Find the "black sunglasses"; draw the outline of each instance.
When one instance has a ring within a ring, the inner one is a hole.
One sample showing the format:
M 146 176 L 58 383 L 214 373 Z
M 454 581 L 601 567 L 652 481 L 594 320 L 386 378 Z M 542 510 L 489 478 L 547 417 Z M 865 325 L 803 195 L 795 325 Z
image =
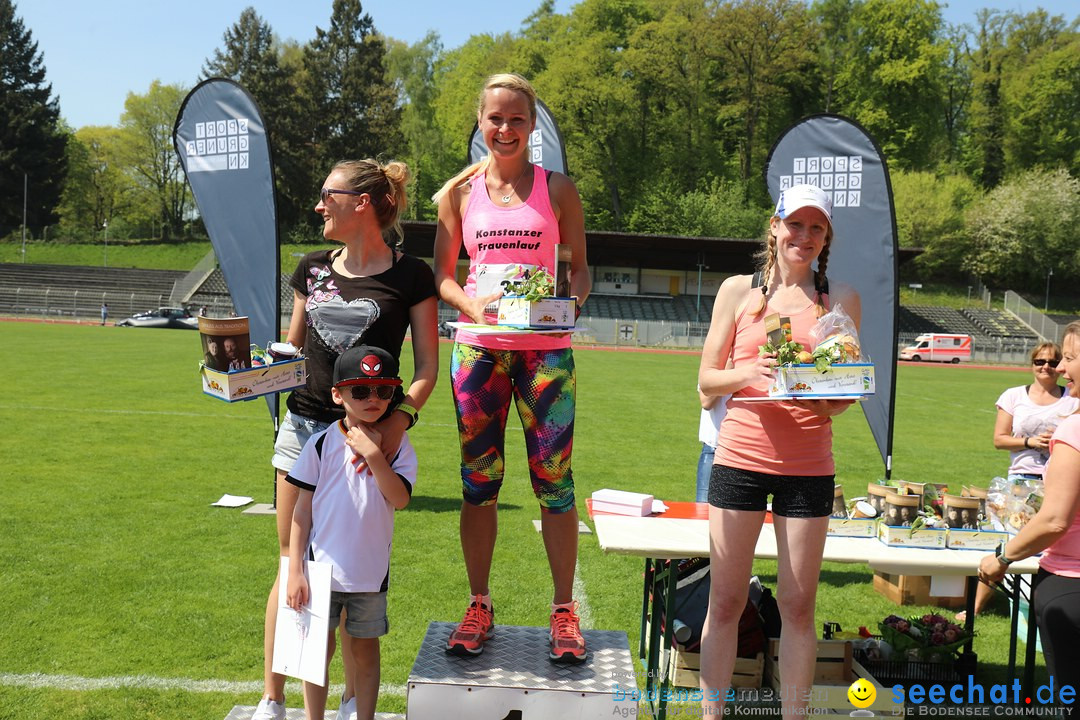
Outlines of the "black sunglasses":
M 1061 361 L 1057 360 L 1051 360 L 1040 358 L 1032 360 L 1032 362 L 1035 367 L 1042 367 L 1048 364 L 1055 366 Z
M 325 204 L 330 196 L 333 194 L 340 194 L 358 196 L 365 194 L 364 192 L 340 189 L 324 188 L 321 189 L 320 194 L 321 201 Z
M 373 391 L 379 400 L 390 400 L 394 395 L 396 386 L 388 385 L 355 385 L 350 388 L 351 397 L 355 400 L 367 400 Z

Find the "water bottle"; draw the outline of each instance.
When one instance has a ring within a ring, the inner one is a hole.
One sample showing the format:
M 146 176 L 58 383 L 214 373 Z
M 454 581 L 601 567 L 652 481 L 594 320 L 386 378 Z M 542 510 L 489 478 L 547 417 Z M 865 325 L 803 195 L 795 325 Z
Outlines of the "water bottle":
M 676 641 L 680 643 L 686 643 L 690 638 L 692 634 L 692 629 L 686 624 L 681 621 L 676 617 L 673 622 L 673 636 Z

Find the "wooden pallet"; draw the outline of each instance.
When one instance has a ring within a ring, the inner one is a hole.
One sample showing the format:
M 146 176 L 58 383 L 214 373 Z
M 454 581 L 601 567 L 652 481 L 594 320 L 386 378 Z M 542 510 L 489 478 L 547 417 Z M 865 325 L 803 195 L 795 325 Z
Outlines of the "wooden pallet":
M 673 686 L 695 688 L 700 687 L 700 654 L 682 651 L 676 648 L 669 655 L 668 677 L 671 677 Z M 755 658 L 737 658 L 732 677 L 731 686 L 735 688 L 762 688 L 765 660 L 764 653 L 759 653 Z

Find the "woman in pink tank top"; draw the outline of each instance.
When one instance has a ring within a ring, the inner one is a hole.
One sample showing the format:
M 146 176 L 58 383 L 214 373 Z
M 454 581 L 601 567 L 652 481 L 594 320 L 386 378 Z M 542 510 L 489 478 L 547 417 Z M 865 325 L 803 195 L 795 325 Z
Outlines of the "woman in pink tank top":
M 1032 605 L 1036 616 L 1047 669 L 1057 687 L 1071 686 L 1080 689 L 1080 521 L 1080 412 L 1065 418 L 1057 427 L 1050 440 L 1050 457 L 1044 469 L 1044 499 L 1037 513 L 995 554 L 984 557 L 980 563 L 979 578 L 986 583 L 1000 583 L 1012 562 L 1043 552 L 1033 587 Z M 1062 358 L 1057 368 L 1070 382 L 1070 393 L 1080 398 L 1080 321 L 1074 321 L 1065 328 L 1062 344 Z
M 816 661 L 814 614 L 817 584 L 833 496 L 834 468 L 831 450 L 831 417 L 847 409 L 851 401 L 744 402 L 764 395 L 777 364 L 774 356 L 759 356 L 758 347 L 767 341 L 763 318 L 774 313 L 790 318 L 792 339 L 808 346 L 810 328 L 831 303 L 840 303 L 858 326 L 862 309 L 856 291 L 838 282 L 830 287 L 825 275 L 832 235 L 831 200 L 825 192 L 811 185 L 795 185 L 782 193 L 768 228 L 758 276 L 731 276 L 719 288 L 701 360 L 698 385 L 709 396 L 733 394 L 721 426 L 709 490 L 712 579 L 707 620 L 701 638 L 701 681 L 705 713 L 723 714 L 724 692 L 729 687 L 734 666 L 740 616 L 746 604 L 755 546 L 770 495 L 779 552 L 777 599 L 783 623 L 779 654 L 780 674 L 784 680 L 782 699 L 784 716 L 805 714 Z
M 483 334 L 459 330 L 451 357 L 451 380 L 459 431 L 462 487 L 461 540 L 470 589 L 469 602 L 463 621 L 448 635 L 446 651 L 457 655 L 478 655 L 494 632 L 494 611 L 489 580 L 497 527 L 497 501 L 504 474 L 505 427 L 511 399 L 515 402 L 522 423 L 533 490 L 541 509 L 542 531 L 554 587 L 551 610 L 549 659 L 556 662 L 584 662 L 587 654 L 572 593 L 577 550 L 578 522 L 571 465 L 577 384 L 569 334 Z M 436 288 L 442 300 L 460 311 L 462 320 L 488 325 L 495 319 L 484 310 L 502 295 L 503 282 L 515 278 L 521 269 L 554 271 L 558 244 L 572 249 L 570 288 L 580 308 L 592 287 L 587 264 L 582 206 L 574 183 L 562 173 L 549 173 L 529 162 L 528 141 L 536 122 L 536 94 L 528 81 L 517 75 L 505 74 L 489 77 L 481 96 L 477 119 L 489 156 L 448 181 L 435 197 L 440 213 L 434 250 Z M 469 258 L 466 281 L 459 283 L 458 260 L 463 245 Z

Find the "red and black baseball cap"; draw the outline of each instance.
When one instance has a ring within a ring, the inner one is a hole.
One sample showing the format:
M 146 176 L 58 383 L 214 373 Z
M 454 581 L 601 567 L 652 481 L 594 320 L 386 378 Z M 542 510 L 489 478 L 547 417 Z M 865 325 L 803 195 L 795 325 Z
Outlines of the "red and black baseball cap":
M 338 357 L 334 367 L 334 386 L 339 388 L 356 385 L 390 385 L 401 386 L 402 380 L 398 377 L 399 367 L 398 361 L 389 353 L 381 348 L 365 345 L 360 345 L 348 349 Z

